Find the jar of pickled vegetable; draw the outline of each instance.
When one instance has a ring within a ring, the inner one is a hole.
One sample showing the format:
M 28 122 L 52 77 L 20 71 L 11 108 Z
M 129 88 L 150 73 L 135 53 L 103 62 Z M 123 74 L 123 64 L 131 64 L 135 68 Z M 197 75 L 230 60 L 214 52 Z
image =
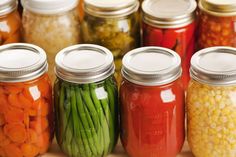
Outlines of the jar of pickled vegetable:
M 115 58 L 116 72 L 116 77 L 119 84 L 120 80 L 120 73 L 122 58 L 124 54 L 133 49 L 139 47 L 140 43 L 139 15 L 138 11 L 139 5 L 139 0 L 114 0 L 110 1 L 104 0 L 84 0 L 85 6 L 84 4 L 85 14 L 84 20 L 82 24 L 82 31 L 81 31 L 83 43 L 88 43 L 101 45 L 111 50 Z
M 36 46 L 28 44 L 9 44 L 0 47 L 0 157 L 35 157 L 44 154 L 48 149 L 52 139 L 54 127 L 53 126 L 52 90 L 50 81 L 47 72 L 48 65 L 46 59 L 46 54 L 42 49 Z
M 200 49 L 201 49 L 214 46 L 227 46 L 236 47 L 236 1 L 234 0 L 226 0 L 222 1 L 216 0 L 200 0 L 199 3 L 200 12 L 199 13 L 199 34 L 198 45 Z
M 196 26 L 195 15 L 195 11 L 197 6 L 195 0 L 167 0 L 169 1 L 163 0 L 147 0 L 142 4 L 143 18 L 143 22 L 142 29 L 143 33 L 142 40 L 144 46 L 159 46 L 171 49 L 178 53 L 182 60 L 182 64 L 183 74 L 182 79 L 185 89 L 187 86 L 190 78 L 189 74 L 190 60 L 192 56 L 195 51 L 195 30 Z
M 235 62 L 236 58 L 236 49 L 227 47 L 214 47 L 210 48 L 204 49 L 196 53 L 191 60 L 191 75 L 192 79 L 189 85 L 187 95 L 188 128 L 188 141 L 191 149 L 195 157 L 236 157 L 236 150 L 236 114 L 236 66 Z
M 115 70 L 112 53 L 107 49 L 101 46 L 86 44 L 82 44 L 69 47 L 59 52 L 56 58 L 56 72 L 57 78 L 54 89 L 55 99 L 56 123 L 56 135 L 58 143 L 63 152 L 70 156 L 79 157 L 102 157 L 108 155 L 114 148 L 117 142 L 118 136 L 118 91 L 116 82 L 113 76 Z
M 20 42 L 20 38 L 21 20 L 19 14 L 17 10 L 17 1 L 15 0 L 4 0 L 0 1 L 0 45 Z
M 124 56 L 122 72 L 123 80 L 120 89 L 121 115 L 121 140 L 125 149 L 131 157 L 175 157 L 180 152 L 184 142 L 185 136 L 185 132 L 184 121 L 185 117 L 184 100 L 184 92 L 181 80 L 179 79 L 181 75 L 181 60 L 177 53 L 169 49 L 157 47 L 144 47 L 129 52 Z
M 77 9 L 78 1 L 79 0 L 21 0 L 24 8 L 23 15 L 23 38 L 25 42 L 34 44 L 39 46 L 43 48 L 46 52 L 48 57 L 49 67 L 49 76 L 53 81 L 55 77 L 54 70 L 54 60 L 57 53 L 64 48 L 79 43 L 79 13 Z

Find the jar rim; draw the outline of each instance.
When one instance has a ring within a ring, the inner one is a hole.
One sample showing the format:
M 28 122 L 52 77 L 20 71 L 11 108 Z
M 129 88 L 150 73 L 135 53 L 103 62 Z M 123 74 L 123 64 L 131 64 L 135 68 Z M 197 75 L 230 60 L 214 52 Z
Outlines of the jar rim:
M 56 63 L 55 70 L 57 77 L 68 82 L 74 83 L 78 83 L 82 84 L 99 82 L 106 79 L 107 78 L 114 74 L 115 70 L 115 66 L 113 60 L 113 56 L 111 52 L 106 48 L 101 46 L 90 44 L 79 44 L 77 45 L 71 46 L 66 48 L 62 50 L 56 55 L 55 62 Z
M 18 1 L 14 0 L 4 0 L 6 1 L 2 1 L 0 4 L 0 16 L 2 16 L 10 13 L 15 10 L 16 10 L 18 3 Z
M 131 82 L 135 84 L 146 86 L 155 86 L 168 84 L 175 81 L 176 80 L 181 77 L 182 71 L 181 65 L 181 61 L 180 57 L 177 53 L 172 50 L 166 48 L 151 46 L 147 47 L 144 47 L 135 49 L 127 53 L 124 57 L 122 61 L 122 70 L 121 72 L 123 77 L 130 82 Z
M 201 10 L 211 15 L 218 16 L 226 17 L 229 16 L 235 16 L 236 14 L 236 1 L 234 0 L 232 4 L 227 3 L 229 2 L 221 3 L 217 2 L 219 1 L 209 0 L 200 0 L 198 4 L 198 5 L 200 9 Z
M 79 2 L 78 0 L 49 0 L 45 1 L 33 0 L 21 0 L 22 5 L 24 8 L 25 9 L 35 13 L 40 14 L 52 15 L 69 11 L 77 7 L 77 6 Z
M 84 0 L 84 12 L 88 14 L 96 17 L 107 18 L 117 18 L 127 16 L 137 11 L 138 11 L 139 6 L 140 4 L 138 0 L 125 0 L 121 1 L 115 0 L 109 2 L 109 3 L 105 1 L 104 4 L 100 1 L 98 0 Z
M 7 82 L 11 83 L 18 82 L 24 82 L 33 80 L 41 76 L 47 72 L 48 70 L 48 66 L 46 54 L 44 50 L 39 47 L 35 45 L 22 43 L 16 43 L 14 44 L 9 44 L 1 46 L 0 47 L 0 82 Z
M 191 78 L 199 82 L 206 84 L 218 86 L 235 85 L 236 83 L 236 66 L 235 62 L 236 56 L 236 48 L 219 46 L 217 47 L 213 47 L 204 49 L 199 51 L 194 54 L 191 60 L 191 64 L 190 73 Z
M 189 0 L 188 2 L 184 1 L 180 1 L 182 5 L 174 12 L 176 12 L 174 16 L 173 15 L 173 8 L 170 7 L 172 6 L 176 8 L 178 7 L 175 6 L 179 4 L 180 3 L 175 0 L 171 1 L 172 0 L 167 1 L 165 0 L 162 4 L 161 2 L 163 1 L 151 0 L 145 0 L 142 4 L 143 22 L 144 22 L 152 26 L 162 28 L 178 28 L 183 27 L 190 24 L 191 23 L 195 20 L 195 11 L 197 7 L 197 3 L 193 0 Z M 159 8 L 159 12 L 157 7 L 162 8 L 168 8 L 166 7 L 167 5 L 169 9 L 170 8 L 172 14 L 171 15 L 165 10 L 160 10 Z

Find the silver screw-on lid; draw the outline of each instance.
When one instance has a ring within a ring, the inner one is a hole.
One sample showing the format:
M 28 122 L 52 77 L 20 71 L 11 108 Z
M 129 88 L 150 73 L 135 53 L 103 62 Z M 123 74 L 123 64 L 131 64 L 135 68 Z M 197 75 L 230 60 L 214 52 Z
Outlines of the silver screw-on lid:
M 116 17 L 120 17 L 129 15 L 138 10 L 139 6 L 139 1 L 137 0 L 85 0 L 84 3 L 84 8 L 85 12 L 94 16 L 106 18 Z
M 124 78 L 131 82 L 139 85 L 150 86 L 162 85 L 170 83 L 174 81 L 180 77 L 182 73 L 181 64 L 181 60 L 178 54 L 175 52 L 169 49 L 158 47 L 142 47 L 144 48 L 139 48 L 131 51 L 127 53 L 124 57 L 122 61 L 123 65 L 122 70 L 122 74 Z
M 79 45 L 75 45 L 64 49 L 57 54 L 56 59 L 56 66 L 55 71 L 57 76 L 63 80 L 74 83 L 79 83 L 83 84 L 97 82 L 101 81 L 114 74 L 115 68 L 113 60 L 113 56 L 111 52 L 107 49 L 101 46 L 90 44 L 81 44 Z
M 31 44 L 27 44 L 20 43 L 16 44 L 11 44 L 0 46 L 0 82 L 23 82 L 35 79 L 47 72 L 48 67 L 46 55 L 44 51 L 44 50 L 37 46 Z
M 0 3 L 0 16 L 5 15 L 11 12 L 17 8 L 17 0 L 1 0 Z
M 197 4 L 195 0 L 145 0 L 142 4 L 143 17 L 143 21 L 146 23 L 155 27 L 166 28 L 176 28 L 185 26 L 191 23 L 195 18 L 195 12 L 197 5 Z
M 191 66 L 190 70 L 191 78 L 202 83 L 208 84 L 211 85 L 229 85 L 236 84 L 236 48 L 226 47 L 210 47 L 212 48 L 208 48 L 201 50 L 194 54 L 191 60 Z

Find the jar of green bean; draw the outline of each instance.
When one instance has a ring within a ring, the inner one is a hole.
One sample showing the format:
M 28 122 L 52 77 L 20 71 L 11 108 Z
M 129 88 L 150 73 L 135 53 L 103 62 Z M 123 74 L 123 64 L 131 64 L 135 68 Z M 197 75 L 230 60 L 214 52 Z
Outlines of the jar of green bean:
M 118 136 L 118 94 L 117 85 L 113 75 L 114 75 L 115 69 L 112 53 L 107 49 L 100 46 L 88 44 L 82 44 L 69 47 L 64 49 L 57 54 L 55 71 L 57 76 L 54 89 L 55 100 L 56 134 L 57 141 L 63 152 L 72 157 L 100 157 L 105 156 L 113 150 L 117 142 Z

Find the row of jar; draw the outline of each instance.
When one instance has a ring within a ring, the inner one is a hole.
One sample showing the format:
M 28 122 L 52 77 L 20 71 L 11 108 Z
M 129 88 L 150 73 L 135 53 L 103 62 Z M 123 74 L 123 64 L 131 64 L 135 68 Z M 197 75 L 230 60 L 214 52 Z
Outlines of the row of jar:
M 70 157 L 103 157 L 112 152 L 117 142 L 119 131 L 123 146 L 131 157 L 174 157 L 181 151 L 185 138 L 185 96 L 181 80 L 182 69 L 180 56 L 175 52 L 169 49 L 158 47 L 145 47 L 133 50 L 127 53 L 123 59 L 121 72 L 123 77 L 119 95 L 114 75 L 115 69 L 112 53 L 104 47 L 88 44 L 75 45 L 64 49 L 57 54 L 55 71 L 57 79 L 54 85 L 54 104 L 53 106 L 52 87 L 47 72 L 48 66 L 45 52 L 35 45 L 23 44 L 9 44 L 0 47 L 0 157 L 34 157 L 47 151 L 53 137 L 55 128 L 57 141 L 62 151 Z M 236 157 L 236 139 L 236 57 L 236 48 L 224 47 L 214 47 L 200 50 L 191 59 L 191 79 L 187 93 L 188 142 L 193 153 L 197 157 Z
M 140 3 L 136 0 L 114 0 L 109 2 L 98 0 L 84 0 L 84 9 L 85 15 L 83 19 L 79 20 L 78 7 L 78 0 L 62 0 L 58 1 L 50 0 L 46 1 L 32 0 L 22 0 L 24 11 L 22 20 L 23 28 L 22 34 L 24 42 L 34 44 L 43 48 L 47 52 L 48 58 L 50 79 L 55 77 L 53 70 L 54 64 L 54 59 L 58 51 L 68 46 L 80 43 L 84 43 L 97 44 L 109 48 L 112 52 L 115 58 L 116 69 L 119 74 L 121 67 L 121 60 L 125 53 L 141 45 L 148 46 L 160 46 L 171 49 L 177 52 L 182 58 L 183 81 L 186 88 L 189 78 L 189 73 L 190 59 L 195 51 L 196 44 L 196 37 L 198 37 L 199 49 L 213 46 L 229 46 L 236 47 L 236 37 L 234 23 L 236 15 L 236 6 L 234 1 L 230 2 L 220 2 L 217 0 L 200 0 L 199 5 L 200 10 L 199 17 L 199 23 L 198 36 L 196 36 L 196 28 L 197 22 L 195 14 L 197 5 L 195 0 L 147 0 L 142 3 L 142 33 L 140 33 L 140 18 L 138 10 Z M 0 24 L 2 44 L 13 42 L 18 42 L 20 38 L 20 31 L 21 21 L 16 11 L 16 0 L 6 0 L 0 8 L 1 21 Z M 140 34 L 142 34 L 142 44 L 140 41 Z

